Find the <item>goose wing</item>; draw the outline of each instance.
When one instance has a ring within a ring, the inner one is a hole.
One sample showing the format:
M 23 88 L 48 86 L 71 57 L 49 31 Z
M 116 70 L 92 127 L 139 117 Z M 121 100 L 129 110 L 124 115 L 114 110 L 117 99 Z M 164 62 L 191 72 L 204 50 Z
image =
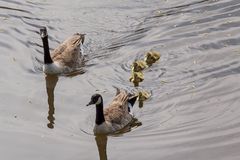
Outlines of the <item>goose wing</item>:
M 105 120 L 111 123 L 119 124 L 123 124 L 123 120 L 124 122 L 127 117 L 129 117 L 128 106 L 128 105 L 127 101 L 129 96 L 127 92 L 124 90 L 118 91 L 119 93 L 116 95 L 111 104 L 109 104 L 108 109 L 107 107 L 104 111 L 104 114 Z
M 68 67 L 73 67 L 72 65 L 76 64 L 79 60 L 80 57 L 82 56 L 80 50 L 80 45 L 83 43 L 84 39 L 84 35 L 77 33 L 67 39 L 62 43 L 54 50 L 52 54 L 52 58 L 53 60 L 58 62 L 62 64 L 63 65 L 70 66 Z

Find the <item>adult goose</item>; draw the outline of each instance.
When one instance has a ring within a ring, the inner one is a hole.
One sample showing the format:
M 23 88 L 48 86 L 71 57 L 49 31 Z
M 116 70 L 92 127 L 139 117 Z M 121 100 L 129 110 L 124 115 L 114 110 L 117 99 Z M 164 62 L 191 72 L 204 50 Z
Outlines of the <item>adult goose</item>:
M 87 106 L 95 104 L 96 106 L 96 115 L 94 131 L 95 134 L 108 134 L 113 133 L 121 129 L 122 129 L 129 124 L 133 119 L 132 108 L 137 98 L 137 96 L 132 95 L 128 93 L 124 90 L 121 90 L 117 89 L 117 91 L 116 95 L 113 100 L 109 105 L 107 108 L 103 109 L 103 99 L 101 95 L 99 94 L 95 94 L 91 97 L 91 101 L 87 104 Z
M 81 46 L 84 42 L 84 34 L 75 33 L 75 34 L 68 38 L 62 43 L 50 54 L 48 40 L 48 36 L 46 27 L 44 27 L 40 29 L 40 33 L 43 44 L 44 54 L 44 60 L 43 71 L 47 74 L 55 74 L 68 73 L 73 71 L 77 69 L 82 66 L 83 62 L 83 57 L 82 53 Z

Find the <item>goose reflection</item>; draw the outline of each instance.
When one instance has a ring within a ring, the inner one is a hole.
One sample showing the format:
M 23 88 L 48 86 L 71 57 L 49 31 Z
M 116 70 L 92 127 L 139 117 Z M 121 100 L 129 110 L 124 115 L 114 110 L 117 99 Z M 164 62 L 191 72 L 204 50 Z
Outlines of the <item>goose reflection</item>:
M 133 128 L 137 128 L 137 127 L 142 125 L 142 124 L 138 119 L 134 118 L 131 124 L 130 124 L 121 130 L 115 133 L 110 135 L 98 134 L 95 135 L 95 139 L 98 149 L 99 155 L 99 159 L 101 160 L 105 160 L 109 159 L 107 157 L 107 146 L 108 136 L 117 137 L 121 136 L 125 133 L 130 132 Z
M 100 160 L 107 160 L 107 142 L 108 138 L 107 135 L 96 135 L 95 140 L 98 148 L 99 156 Z
M 56 75 L 46 75 L 45 79 L 46 81 L 46 89 L 48 97 L 48 104 L 49 108 L 47 120 L 48 118 L 49 122 L 48 125 L 47 123 L 48 128 L 53 129 L 54 127 L 54 121 L 55 119 L 54 114 L 55 110 L 54 103 L 54 90 L 56 85 L 58 81 L 58 76 Z
M 49 123 L 47 124 L 48 128 L 53 129 L 54 127 L 54 123 L 55 119 L 54 115 L 55 111 L 54 102 L 54 92 L 56 85 L 58 81 L 58 75 L 48 74 L 46 74 L 45 77 L 46 84 L 46 88 L 48 99 L 48 104 L 49 108 L 48 115 L 47 120 L 48 118 Z M 86 72 L 85 71 L 83 68 L 80 68 L 76 70 L 67 74 L 64 74 L 65 77 L 67 77 L 71 78 L 82 74 Z

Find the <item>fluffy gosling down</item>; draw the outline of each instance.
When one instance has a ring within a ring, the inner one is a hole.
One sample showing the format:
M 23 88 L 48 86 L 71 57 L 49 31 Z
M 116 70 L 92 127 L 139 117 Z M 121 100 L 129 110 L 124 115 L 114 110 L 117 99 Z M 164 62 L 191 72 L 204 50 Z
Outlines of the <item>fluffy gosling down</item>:
M 95 134 L 109 134 L 113 133 L 122 129 L 126 126 L 131 123 L 133 119 L 132 108 L 135 103 L 137 96 L 136 95 L 132 95 L 128 93 L 124 90 L 121 90 L 117 89 L 117 91 L 116 95 L 113 100 L 109 105 L 107 108 L 103 109 L 103 99 L 101 95 L 99 94 L 94 94 L 91 98 L 90 102 L 87 105 L 87 106 L 95 104 L 96 108 L 96 115 L 94 131 Z
M 141 60 L 137 60 L 136 62 L 135 60 L 131 66 L 132 73 L 133 72 L 140 72 L 144 70 L 144 69 L 148 67 L 148 66 L 145 61 Z
M 129 81 L 133 83 L 135 87 L 138 87 L 140 82 L 142 82 L 144 80 L 144 76 L 142 72 L 132 72 L 131 77 L 130 76 Z
M 160 54 L 159 52 L 154 51 L 150 51 L 146 53 L 144 60 L 148 66 L 150 66 L 154 63 L 159 60 L 161 55 Z
M 55 49 L 53 51 L 50 56 L 50 54 L 48 40 L 48 36 L 46 27 L 44 27 L 40 29 L 40 35 L 43 43 L 44 55 L 44 59 L 43 72 L 47 74 L 54 74 L 69 73 L 82 66 L 83 61 L 83 57 L 81 47 L 83 45 L 85 36 L 86 35 L 82 34 L 76 33 L 68 38 Z

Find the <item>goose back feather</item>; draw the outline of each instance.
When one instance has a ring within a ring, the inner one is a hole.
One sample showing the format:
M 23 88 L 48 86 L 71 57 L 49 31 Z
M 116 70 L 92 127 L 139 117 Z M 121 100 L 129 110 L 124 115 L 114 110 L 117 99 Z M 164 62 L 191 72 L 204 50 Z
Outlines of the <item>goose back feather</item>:
M 51 55 L 52 58 L 54 62 L 58 62 L 60 65 L 70 67 L 68 68 L 72 68 L 79 67 L 83 60 L 82 52 L 80 48 L 80 45 L 82 45 L 84 37 L 84 35 L 77 33 L 67 39 L 55 49 L 53 51 Z

